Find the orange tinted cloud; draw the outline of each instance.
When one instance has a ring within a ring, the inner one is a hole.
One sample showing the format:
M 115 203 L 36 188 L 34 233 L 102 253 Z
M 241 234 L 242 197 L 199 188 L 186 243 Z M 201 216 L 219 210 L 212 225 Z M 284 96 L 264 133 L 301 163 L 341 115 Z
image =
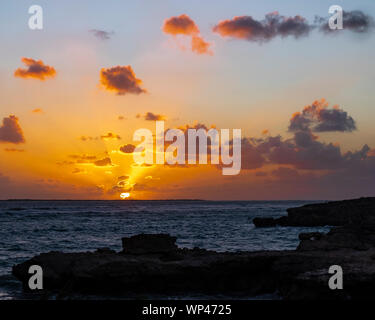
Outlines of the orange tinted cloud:
M 169 18 L 164 21 L 163 30 L 165 33 L 173 35 L 183 34 L 184 35 L 194 35 L 199 33 L 199 29 L 197 25 L 195 23 L 188 15 L 184 14 L 182 14 L 182 15 Z
M 104 88 L 109 91 L 115 91 L 118 95 L 133 94 L 139 94 L 148 92 L 145 89 L 141 88 L 142 81 L 136 77 L 134 72 L 130 65 L 128 66 L 118 66 L 106 69 L 107 68 L 102 68 L 100 74 L 100 81 Z
M 26 68 L 19 68 L 14 72 L 14 76 L 16 77 L 25 78 L 32 78 L 44 81 L 47 78 L 51 78 L 55 76 L 56 74 L 56 70 L 52 67 L 44 64 L 42 60 L 36 60 L 29 58 L 24 57 L 20 60 L 28 67 Z
M 0 128 L 0 142 L 17 144 L 26 142 L 25 141 L 25 140 L 22 129 L 19 124 L 17 116 L 11 115 L 10 116 L 3 119 L 2 127 L 1 125 Z
M 35 108 L 37 109 L 33 109 L 32 112 L 32 113 L 36 113 L 39 114 L 44 113 L 43 109 L 39 108 Z
M 169 34 L 174 36 L 179 35 L 191 36 L 191 48 L 192 52 L 199 54 L 208 54 L 212 55 L 212 51 L 208 50 L 211 44 L 207 42 L 199 35 L 200 33 L 199 29 L 195 22 L 186 14 L 182 14 L 182 15 L 169 18 L 164 21 L 164 24 L 162 29 L 164 33 Z
M 24 152 L 24 150 L 22 149 L 9 148 L 5 148 L 4 151 L 9 152 Z
M 212 55 L 213 54 L 211 50 L 209 50 L 210 46 L 210 43 L 205 41 L 202 37 L 198 36 L 193 36 L 191 41 L 192 51 L 197 53 L 200 54 L 208 54 Z

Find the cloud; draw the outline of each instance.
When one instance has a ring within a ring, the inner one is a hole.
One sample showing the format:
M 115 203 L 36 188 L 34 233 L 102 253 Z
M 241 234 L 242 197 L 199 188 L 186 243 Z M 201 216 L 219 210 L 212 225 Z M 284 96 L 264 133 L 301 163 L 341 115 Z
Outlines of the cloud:
M 219 22 L 212 30 L 223 37 L 229 37 L 237 39 L 241 39 L 260 43 L 269 41 L 277 37 L 285 37 L 292 36 L 296 38 L 299 38 L 303 36 L 307 36 L 313 28 L 306 20 L 306 19 L 298 15 L 294 17 L 289 17 L 281 16 L 277 11 L 266 15 L 264 20 L 256 20 L 250 16 L 237 16 L 230 20 L 224 20 Z
M 161 121 L 166 119 L 167 118 L 163 115 L 157 114 L 155 114 L 151 112 L 147 112 L 144 117 L 145 120 L 150 121 Z
M 300 176 L 297 170 L 287 167 L 280 167 L 275 170 L 272 171 L 271 174 L 276 177 L 282 179 L 294 179 L 299 177 Z
M 99 140 L 99 137 L 86 136 L 82 136 L 78 138 L 82 141 L 88 141 Z
M 27 69 L 19 68 L 14 72 L 14 76 L 16 77 L 25 78 L 32 78 L 44 81 L 47 78 L 51 78 L 55 76 L 56 74 L 56 70 L 52 67 L 44 64 L 43 61 L 39 60 L 38 61 L 30 58 L 23 57 L 21 60 L 28 68 Z
M 357 33 L 367 33 L 374 28 L 374 19 L 370 16 L 359 10 L 353 11 L 343 11 L 343 24 L 344 30 L 351 31 Z M 326 33 L 337 34 L 336 30 L 330 30 L 328 22 L 328 18 L 316 17 L 316 21 L 320 26 L 319 30 Z
M 118 120 L 125 120 L 126 118 L 124 116 L 120 115 L 118 116 Z
M 3 118 L 3 121 L 1 126 L 0 127 L 0 142 L 7 143 L 12 143 L 16 144 L 25 143 L 25 140 L 22 129 L 19 124 L 17 116 L 11 115 L 9 117 Z
M 192 52 L 199 54 L 207 54 L 212 55 L 213 53 L 210 49 L 211 44 L 205 41 L 201 35 L 200 37 L 200 32 L 198 27 L 194 21 L 186 14 L 183 14 L 179 16 L 175 16 L 165 20 L 162 29 L 164 33 L 174 36 L 181 35 L 191 37 L 191 48 Z
M 43 109 L 39 108 L 35 108 L 37 109 L 33 109 L 32 112 L 32 113 L 37 114 L 43 114 L 44 113 Z
M 106 90 L 115 92 L 119 95 L 132 94 L 140 95 L 139 94 L 148 92 L 145 89 L 141 88 L 142 81 L 139 79 L 137 79 L 133 70 L 130 65 L 128 66 L 118 66 L 106 69 L 102 67 L 100 74 L 100 79 L 101 83 Z
M 110 32 L 102 30 L 94 29 L 89 30 L 90 34 L 91 33 L 97 38 L 101 40 L 109 40 L 114 33 L 113 31 Z
M 106 157 L 106 158 L 95 161 L 94 164 L 96 166 L 101 166 L 99 167 L 106 166 L 113 166 L 111 159 L 108 157 Z
M 121 137 L 118 135 L 111 132 L 109 132 L 106 134 L 101 136 L 100 138 L 103 140 L 121 140 Z
M 20 152 L 24 152 L 26 151 L 22 149 L 10 148 L 5 148 L 4 151 L 7 152 L 18 152 L 16 153 Z
M 308 131 L 312 130 L 314 132 L 332 132 L 336 131 L 341 132 L 351 132 L 357 129 L 355 121 L 349 114 L 335 105 L 332 109 L 328 109 L 328 103 L 323 99 L 319 101 L 314 101 L 312 104 L 305 107 L 302 112 L 296 112 L 290 120 L 289 131 Z
M 133 153 L 136 147 L 136 146 L 131 144 L 127 144 L 125 145 L 120 147 L 120 151 L 127 154 Z
M 122 175 L 124 176 L 119 176 L 118 179 L 118 181 L 122 181 L 127 180 L 131 177 L 127 175 Z
M 84 154 L 82 155 L 71 155 L 67 156 L 71 159 L 77 160 L 76 161 L 76 163 L 80 164 L 93 163 L 97 158 L 98 157 L 94 156 Z
M 162 29 L 165 33 L 173 35 L 188 35 L 190 36 L 199 34 L 199 29 L 197 25 L 195 23 L 188 15 L 184 14 L 183 14 L 179 16 L 175 16 L 165 20 L 164 24 Z
M 77 168 L 76 168 L 71 172 L 74 174 L 83 174 L 87 173 L 85 170 Z
M 214 53 L 209 49 L 211 45 L 210 43 L 205 41 L 201 36 L 193 36 L 191 40 L 191 43 L 192 51 L 198 54 L 207 54 L 211 55 Z

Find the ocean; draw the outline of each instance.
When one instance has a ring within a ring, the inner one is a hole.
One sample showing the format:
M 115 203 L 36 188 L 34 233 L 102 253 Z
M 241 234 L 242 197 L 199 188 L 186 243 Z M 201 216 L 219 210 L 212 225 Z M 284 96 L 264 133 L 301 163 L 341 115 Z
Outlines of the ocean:
M 0 299 L 25 299 L 30 298 L 22 292 L 21 284 L 10 273 L 13 265 L 24 261 L 40 253 L 52 251 L 74 252 L 81 251 L 93 251 L 99 248 L 107 247 L 116 250 L 121 250 L 121 237 L 143 233 L 167 233 L 177 237 L 177 246 L 190 248 L 197 247 L 218 251 L 294 250 L 299 243 L 298 234 L 302 232 L 317 231 L 327 232 L 329 228 L 305 228 L 297 227 L 255 228 L 251 221 L 255 217 L 279 217 L 286 214 L 286 208 L 300 206 L 314 201 L 145 201 L 0 201 Z

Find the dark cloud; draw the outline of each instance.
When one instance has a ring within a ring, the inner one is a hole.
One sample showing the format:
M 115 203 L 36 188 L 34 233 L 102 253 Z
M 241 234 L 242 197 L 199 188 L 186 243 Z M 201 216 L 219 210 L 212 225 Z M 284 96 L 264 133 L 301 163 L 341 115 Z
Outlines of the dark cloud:
M 113 166 L 111 159 L 108 157 L 106 157 L 106 158 L 98 160 L 94 162 L 93 162 L 95 166 Z
M 127 144 L 125 145 L 120 147 L 120 151 L 127 154 L 133 153 L 136 147 L 136 146 L 131 144 Z
M 121 140 L 121 137 L 118 135 L 114 133 L 110 132 L 109 132 L 106 134 L 101 136 L 100 138 L 103 140 Z
M 11 115 L 9 117 L 3 118 L 3 121 L 1 126 L 0 127 L 0 142 L 7 143 L 12 143 L 16 144 L 25 143 L 25 140 L 22 129 L 19 124 L 17 116 Z
M 374 28 L 374 19 L 370 16 L 359 10 L 353 11 L 343 11 L 343 30 L 348 30 L 357 33 L 366 33 L 370 31 Z M 337 34 L 336 30 L 330 30 L 328 22 L 328 18 L 317 17 L 316 20 L 317 24 L 320 25 L 320 30 L 327 33 Z
M 94 29 L 89 30 L 90 34 L 91 33 L 97 38 L 101 40 L 109 40 L 114 33 L 113 31 L 110 32 L 102 30 Z
M 144 116 L 144 119 L 148 121 L 159 121 L 164 120 L 167 118 L 163 115 L 157 114 L 155 114 L 151 112 L 147 112 Z
M 115 92 L 119 95 L 132 94 L 137 94 L 146 93 L 145 89 L 141 88 L 142 81 L 136 77 L 134 72 L 131 66 L 117 66 L 107 69 L 103 68 L 101 69 L 100 78 L 101 83 L 106 90 Z
M 287 17 L 281 16 L 277 11 L 266 15 L 264 20 L 256 20 L 250 16 L 237 16 L 230 20 L 220 21 L 213 29 L 213 31 L 219 34 L 223 37 L 228 37 L 257 42 L 264 42 L 269 41 L 278 36 L 283 37 L 291 36 L 298 38 L 309 34 L 313 27 L 301 16 Z
M 30 58 L 23 57 L 21 60 L 27 67 L 27 69 L 18 68 L 14 73 L 15 78 L 16 77 L 25 78 L 32 78 L 44 81 L 46 78 L 53 77 L 56 75 L 56 70 L 52 67 L 44 64 L 43 61 L 39 60 L 38 61 Z
M 328 109 L 328 104 L 323 98 L 322 100 L 313 102 L 311 105 L 305 107 L 302 112 L 296 112 L 290 120 L 289 131 L 303 131 L 324 132 L 332 132 L 336 131 L 343 132 L 351 132 L 357 129 L 354 119 L 346 112 L 335 105 L 332 109 Z

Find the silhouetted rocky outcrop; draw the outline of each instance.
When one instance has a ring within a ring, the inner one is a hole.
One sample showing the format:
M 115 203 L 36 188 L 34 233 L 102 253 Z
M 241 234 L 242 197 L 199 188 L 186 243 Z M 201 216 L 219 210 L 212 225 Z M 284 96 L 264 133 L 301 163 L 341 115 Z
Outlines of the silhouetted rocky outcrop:
M 108 249 L 102 249 L 95 252 L 72 253 L 52 252 L 42 254 L 13 267 L 13 274 L 22 281 L 26 291 L 29 278 L 28 270 L 31 265 L 40 265 L 44 272 L 44 291 L 61 293 L 62 297 L 77 293 L 90 294 L 118 294 L 124 296 L 139 294 L 183 294 L 196 293 L 253 296 L 269 293 L 276 293 L 285 299 L 375 299 L 373 288 L 375 284 L 375 246 L 373 229 L 352 229 L 347 227 L 343 229 L 336 229 L 327 235 L 305 234 L 300 237 L 303 239 L 297 251 L 273 251 L 222 253 L 200 249 L 174 249 L 170 251 L 156 252 L 156 248 L 152 247 L 148 241 L 155 237 L 171 244 L 176 239 L 165 235 L 140 235 L 131 239 L 132 245 L 141 247 L 134 254 L 129 252 L 129 247 L 118 253 Z M 331 265 L 339 265 L 343 268 L 345 286 L 344 290 L 330 290 L 328 286 L 329 275 L 328 270 Z M 344 241 L 346 232 L 350 235 L 349 241 Z M 130 243 L 125 241 L 126 247 Z M 352 238 L 357 240 L 351 243 Z
M 280 218 L 254 218 L 253 222 L 256 227 L 267 227 L 279 225 L 282 226 L 306 226 L 310 227 L 325 226 L 342 226 L 348 224 L 361 224 L 366 223 L 375 224 L 375 198 L 359 198 L 361 199 L 347 200 L 305 205 L 300 207 L 292 208 L 287 209 L 288 215 Z

